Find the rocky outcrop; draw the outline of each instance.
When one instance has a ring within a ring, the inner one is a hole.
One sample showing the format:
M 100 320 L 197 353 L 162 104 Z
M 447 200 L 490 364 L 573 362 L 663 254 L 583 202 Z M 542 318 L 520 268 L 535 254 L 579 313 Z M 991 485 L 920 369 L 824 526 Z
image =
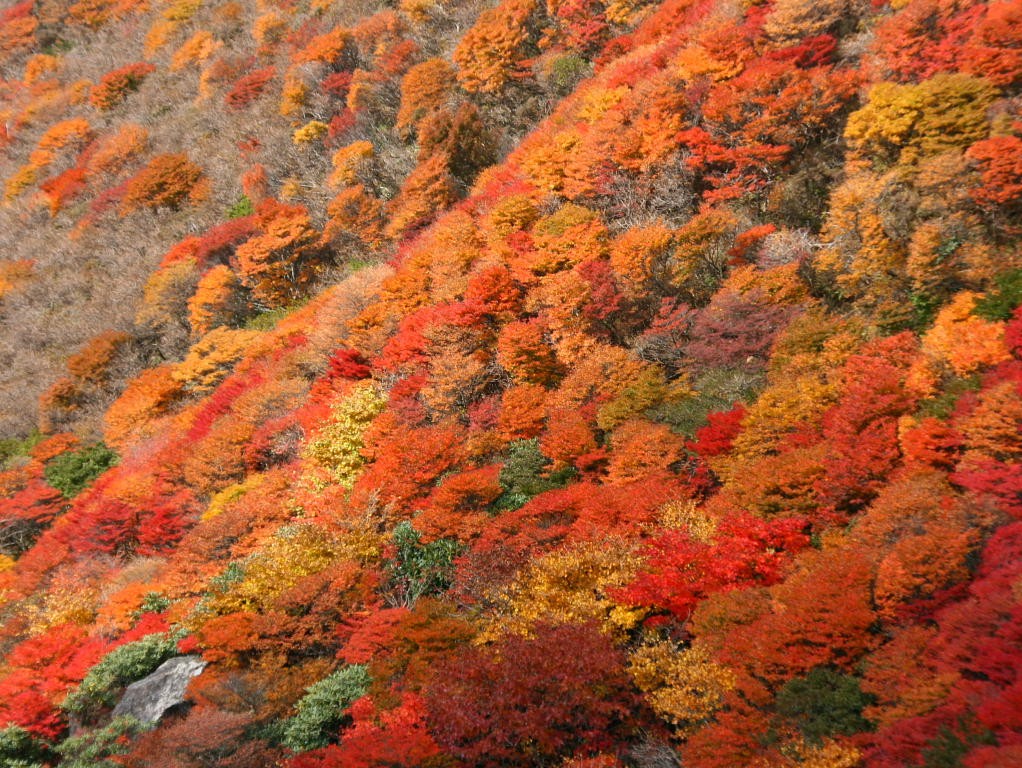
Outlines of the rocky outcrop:
M 150 675 L 129 685 L 113 711 L 113 716 L 130 716 L 144 723 L 155 723 L 169 710 L 185 702 L 184 694 L 191 679 L 201 673 L 206 664 L 199 656 L 182 656 L 170 659 L 162 664 Z

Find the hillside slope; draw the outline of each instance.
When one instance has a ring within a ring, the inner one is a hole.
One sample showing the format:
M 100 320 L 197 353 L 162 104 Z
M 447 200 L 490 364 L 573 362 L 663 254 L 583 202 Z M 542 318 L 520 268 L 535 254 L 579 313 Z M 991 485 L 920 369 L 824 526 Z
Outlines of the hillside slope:
M 0 13 L 2 232 L 0 306 L 0 766 L 341 767 L 358 766 L 784 767 L 1011 766 L 1022 761 L 1022 9 L 1020 2 L 803 0 L 505 0 L 494 6 L 451 0 L 352 3 L 326 0 L 27 0 Z M 124 688 L 181 654 L 205 661 L 181 706 L 153 725 L 111 716 Z

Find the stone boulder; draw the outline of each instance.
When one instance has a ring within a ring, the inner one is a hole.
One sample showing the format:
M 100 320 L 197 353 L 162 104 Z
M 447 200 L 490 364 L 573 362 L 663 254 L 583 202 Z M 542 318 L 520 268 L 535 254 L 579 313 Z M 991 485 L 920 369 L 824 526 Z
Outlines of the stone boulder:
M 150 675 L 129 685 L 113 711 L 113 716 L 130 716 L 143 723 L 155 723 L 169 710 L 185 702 L 184 694 L 191 679 L 201 673 L 207 664 L 199 656 L 192 655 L 172 658 L 162 664 Z

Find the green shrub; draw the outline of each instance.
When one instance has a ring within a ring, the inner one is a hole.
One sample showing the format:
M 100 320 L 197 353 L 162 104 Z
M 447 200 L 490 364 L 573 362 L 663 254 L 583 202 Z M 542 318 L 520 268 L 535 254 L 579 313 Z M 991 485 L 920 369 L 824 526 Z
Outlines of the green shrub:
M 950 378 L 942 384 L 941 391 L 935 394 L 921 403 L 917 414 L 921 417 L 931 416 L 942 420 L 950 417 L 954 410 L 959 399 L 968 392 L 978 391 L 981 385 L 981 378 L 978 374 L 967 378 L 955 377 Z
M 454 539 L 442 539 L 422 545 L 420 535 L 409 522 L 403 521 L 396 526 L 393 532 L 393 539 L 396 549 L 395 557 L 387 562 L 384 567 L 389 576 L 387 587 L 392 603 L 411 607 L 420 597 L 442 593 L 450 587 L 454 570 L 453 560 L 461 551 L 461 545 Z
M 945 725 L 940 726 L 938 733 L 928 741 L 927 746 L 922 752 L 923 768 L 958 768 L 963 765 L 963 758 L 967 755 L 979 744 L 992 745 L 997 743 L 996 737 L 987 729 L 980 726 L 970 717 L 962 717 L 957 724 L 957 730 Z
M 871 701 L 871 697 L 862 691 L 858 679 L 825 667 L 818 667 L 804 677 L 789 680 L 777 696 L 777 709 L 779 713 L 797 726 L 807 741 L 813 744 L 821 744 L 824 738 L 834 735 L 849 735 L 870 730 L 871 724 L 862 717 L 862 711 Z
M 1001 274 L 994 280 L 998 290 L 991 292 L 977 303 L 975 309 L 976 314 L 988 320 L 999 320 L 1004 321 L 1010 319 L 1016 307 L 1022 305 L 1022 269 L 1016 269 Z
M 130 738 L 149 729 L 133 717 L 118 717 L 102 728 L 82 732 L 64 741 L 56 747 L 56 752 L 62 756 L 60 763 L 61 768 L 119 768 L 124 764 L 106 758 L 127 753 L 130 748 Z
M 284 723 L 282 743 L 296 752 L 306 751 L 326 746 L 330 743 L 331 737 L 344 721 L 346 709 L 356 700 L 366 693 L 371 681 L 366 667 L 360 664 L 344 667 L 307 688 L 306 695 L 297 703 L 297 713 Z
M 34 431 L 27 437 L 23 439 L 17 438 L 4 438 L 0 439 L 0 469 L 4 469 L 8 463 L 15 458 L 28 455 L 32 448 L 42 440 L 42 435 L 38 431 Z
M 244 325 L 244 330 L 267 331 L 272 330 L 277 324 L 281 320 L 307 303 L 305 300 L 300 300 L 286 306 L 260 312 L 247 320 Z
M 228 219 L 236 219 L 245 217 L 251 215 L 255 212 L 254 206 L 250 198 L 246 195 L 242 195 L 238 201 L 227 210 L 226 215 Z
M 0 730 L 0 765 L 4 768 L 41 768 L 48 761 L 49 749 L 47 745 L 35 738 L 28 731 L 13 725 Z
M 63 453 L 48 462 L 44 470 L 46 480 L 50 485 L 58 490 L 67 498 L 73 498 L 92 483 L 97 477 L 118 462 L 118 455 L 101 443 L 75 451 Z
M 146 593 L 139 608 L 131 613 L 132 618 L 137 621 L 144 615 L 150 613 L 159 614 L 164 612 L 171 606 L 171 600 L 161 593 L 154 591 Z
M 710 368 L 692 383 L 697 395 L 659 404 L 653 407 L 646 415 L 652 419 L 668 424 L 674 431 L 689 437 L 694 437 L 696 430 L 707 425 L 707 418 L 710 413 L 730 411 L 739 403 L 753 403 L 765 385 L 766 379 L 762 373 L 728 368 Z
M 88 717 L 103 707 L 114 705 L 121 689 L 128 684 L 143 678 L 177 653 L 177 635 L 164 633 L 149 635 L 139 640 L 116 648 L 104 656 L 96 665 L 91 668 L 77 689 L 68 695 L 62 706 L 66 711 Z
M 562 487 L 575 475 L 572 467 L 557 473 L 547 473 L 550 461 L 541 451 L 538 439 L 533 439 L 513 441 L 508 447 L 508 458 L 500 471 L 499 482 L 505 492 L 494 502 L 494 507 L 499 510 L 512 510 L 520 508 L 533 497 L 549 490 Z
M 557 95 L 564 96 L 572 92 L 578 84 L 591 73 L 591 68 L 588 62 L 581 55 L 571 53 L 559 57 L 553 61 L 550 67 L 548 79 L 551 88 Z

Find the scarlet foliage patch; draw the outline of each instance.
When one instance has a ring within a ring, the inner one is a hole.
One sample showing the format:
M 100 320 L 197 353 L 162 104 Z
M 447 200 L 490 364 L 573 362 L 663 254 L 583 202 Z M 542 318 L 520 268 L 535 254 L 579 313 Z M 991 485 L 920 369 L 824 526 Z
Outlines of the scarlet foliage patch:
M 276 70 L 273 66 L 251 72 L 240 78 L 224 96 L 224 101 L 228 108 L 234 110 L 241 110 L 245 108 L 262 95 L 270 83 L 276 76 Z
M 438 741 L 460 759 L 482 766 L 535 764 L 578 755 L 590 755 L 619 746 L 636 737 L 644 715 L 623 666 L 623 657 L 594 626 L 541 627 L 536 638 L 510 637 L 495 649 L 469 649 L 443 668 L 427 699 L 431 728 Z M 496 700 L 486 700 L 487 690 L 501 690 L 504 695 Z
M 650 542 L 644 551 L 649 563 L 633 582 L 621 591 L 621 598 L 627 602 L 666 611 L 683 621 L 689 617 L 697 604 L 709 594 L 758 585 L 768 586 L 781 580 L 793 555 L 807 546 L 809 540 L 805 533 L 806 521 L 799 518 L 778 518 L 768 522 L 744 513 L 724 519 L 717 525 L 713 542 L 699 541 L 686 531 L 668 531 Z

